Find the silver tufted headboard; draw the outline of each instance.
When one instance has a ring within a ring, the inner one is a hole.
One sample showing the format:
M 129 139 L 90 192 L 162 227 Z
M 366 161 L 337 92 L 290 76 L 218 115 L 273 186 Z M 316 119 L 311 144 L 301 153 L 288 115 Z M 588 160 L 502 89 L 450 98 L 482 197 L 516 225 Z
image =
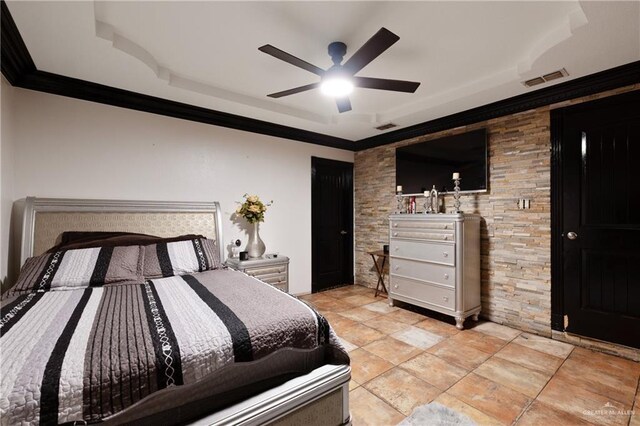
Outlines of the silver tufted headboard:
M 20 258 L 20 265 L 24 264 L 27 258 L 44 252 L 54 245 L 62 232 L 67 231 L 117 231 L 143 233 L 164 237 L 168 237 L 186 234 L 200 234 L 217 242 L 219 247 L 221 261 L 225 260 L 222 235 L 220 206 L 218 202 L 169 202 L 147 201 L 39 198 L 27 197 L 24 202 Z

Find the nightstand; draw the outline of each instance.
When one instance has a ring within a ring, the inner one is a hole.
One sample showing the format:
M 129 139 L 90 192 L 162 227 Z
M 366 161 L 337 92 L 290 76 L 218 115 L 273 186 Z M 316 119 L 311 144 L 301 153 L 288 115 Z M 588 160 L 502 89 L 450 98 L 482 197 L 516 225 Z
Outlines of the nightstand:
M 260 258 L 242 261 L 237 258 L 227 258 L 226 265 L 231 268 L 243 272 L 277 288 L 288 293 L 288 272 L 289 258 L 285 256 L 279 255 L 275 258 L 268 254 Z

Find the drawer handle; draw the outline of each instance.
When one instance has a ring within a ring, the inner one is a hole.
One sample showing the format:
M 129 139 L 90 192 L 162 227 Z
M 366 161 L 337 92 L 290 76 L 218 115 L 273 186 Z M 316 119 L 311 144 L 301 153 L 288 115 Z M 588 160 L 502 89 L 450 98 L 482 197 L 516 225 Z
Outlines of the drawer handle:
M 400 268 L 400 266 L 396 266 L 395 265 L 394 270 L 398 271 Z
M 398 236 L 398 233 L 396 232 L 395 231 L 393 235 L 395 236 Z
M 443 252 L 443 255 L 446 259 L 448 256 L 448 252 Z
M 443 300 L 446 302 L 450 299 L 446 296 L 443 296 Z
M 444 279 L 447 280 L 448 280 L 449 276 L 449 275 L 445 273 L 444 275 Z
M 397 289 L 398 288 L 398 284 L 395 284 L 394 287 L 395 288 Z
M 395 247 L 394 250 L 395 251 L 397 251 L 395 252 L 399 251 L 399 247 Z
M 398 223 L 394 223 L 393 226 L 393 227 L 397 227 L 398 225 Z
M 448 240 L 448 236 L 444 236 L 444 240 Z

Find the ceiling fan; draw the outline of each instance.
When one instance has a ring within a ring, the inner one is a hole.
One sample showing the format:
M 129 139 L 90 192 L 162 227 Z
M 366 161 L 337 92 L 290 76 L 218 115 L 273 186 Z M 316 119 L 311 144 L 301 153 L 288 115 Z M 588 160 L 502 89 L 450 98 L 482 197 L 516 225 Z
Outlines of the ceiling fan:
M 415 82 L 354 76 L 361 70 L 391 46 L 399 40 L 398 36 L 383 27 L 343 64 L 341 63 L 346 52 L 346 45 L 341 42 L 334 42 L 328 45 L 328 53 L 334 64 L 326 70 L 320 68 L 268 44 L 259 48 L 259 50 L 276 58 L 320 76 L 322 81 L 267 95 L 273 98 L 278 98 L 314 89 L 319 87 L 324 94 L 335 97 L 339 113 L 352 110 L 348 94 L 356 87 L 412 93 L 416 91 L 420 83 Z

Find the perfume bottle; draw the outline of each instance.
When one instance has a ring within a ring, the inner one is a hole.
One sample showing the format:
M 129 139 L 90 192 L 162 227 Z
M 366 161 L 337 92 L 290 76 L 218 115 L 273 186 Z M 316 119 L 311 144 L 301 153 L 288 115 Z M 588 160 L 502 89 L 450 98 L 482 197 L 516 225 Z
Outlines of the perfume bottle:
M 410 198 L 409 205 L 409 209 L 408 213 L 413 214 L 417 213 L 416 212 L 416 198 L 415 196 L 411 196 Z

